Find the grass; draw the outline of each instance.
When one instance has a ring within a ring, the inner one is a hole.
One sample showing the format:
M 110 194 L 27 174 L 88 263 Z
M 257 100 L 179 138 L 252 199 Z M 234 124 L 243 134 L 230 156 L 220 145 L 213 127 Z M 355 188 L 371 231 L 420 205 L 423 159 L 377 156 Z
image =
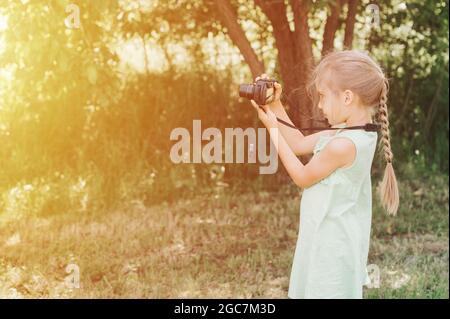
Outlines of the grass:
M 276 191 L 245 191 L 241 188 L 222 187 L 171 203 L 164 202 L 148 208 L 138 199 L 106 214 L 80 211 L 76 214 L 60 214 L 52 216 L 34 216 L 0 220 L 0 296 L 10 298 L 254 298 L 287 298 L 288 282 L 298 229 L 300 192 L 291 182 Z M 420 182 L 405 181 L 401 183 L 402 204 L 397 218 L 386 217 L 375 200 L 372 238 L 369 262 L 379 268 L 379 288 L 365 288 L 365 298 L 448 298 L 448 177 L 428 177 Z M 79 271 L 80 286 L 76 288 L 65 283 L 71 278 L 68 272 L 67 265 L 74 265 Z

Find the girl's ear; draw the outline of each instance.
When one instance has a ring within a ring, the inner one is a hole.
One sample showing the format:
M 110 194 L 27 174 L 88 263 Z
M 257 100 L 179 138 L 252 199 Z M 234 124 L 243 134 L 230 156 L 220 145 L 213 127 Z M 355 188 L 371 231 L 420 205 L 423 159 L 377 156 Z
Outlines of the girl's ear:
M 344 103 L 345 105 L 349 105 L 353 102 L 354 96 L 353 92 L 350 90 L 345 90 L 343 95 L 344 99 Z

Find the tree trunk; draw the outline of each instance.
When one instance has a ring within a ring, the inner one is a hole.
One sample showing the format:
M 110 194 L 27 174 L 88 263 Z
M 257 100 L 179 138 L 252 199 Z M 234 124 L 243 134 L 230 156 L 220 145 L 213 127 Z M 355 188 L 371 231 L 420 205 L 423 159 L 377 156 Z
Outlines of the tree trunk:
M 286 15 L 287 9 L 284 1 L 254 0 L 256 4 L 268 18 L 273 28 L 273 34 L 278 52 L 279 71 L 283 82 L 283 90 L 287 98 L 289 115 L 294 123 L 300 127 L 323 126 L 323 117 L 319 114 L 316 122 L 313 118 L 313 114 L 312 103 L 305 91 L 308 78 L 315 63 L 312 48 L 312 41 L 309 34 L 308 15 L 310 2 L 305 0 L 290 0 L 294 19 L 294 30 L 291 30 Z M 214 0 L 222 23 L 227 27 L 229 36 L 233 43 L 238 47 L 246 62 L 250 67 L 253 77 L 264 72 L 264 65 L 252 48 L 237 20 L 237 15 L 229 0 Z M 343 5 L 347 0 L 335 0 L 331 5 L 331 13 L 327 19 L 324 32 L 322 54 L 333 48 L 333 43 L 336 31 L 339 27 L 339 18 Z M 345 40 L 346 46 L 351 46 L 358 0 L 348 0 L 348 14 L 346 21 Z M 304 131 L 305 135 L 313 133 L 312 131 Z
M 339 23 L 339 17 L 341 10 L 342 4 L 342 0 L 335 0 L 335 4 L 331 4 L 331 13 L 327 18 L 324 32 L 323 36 L 322 57 L 327 53 L 334 48 L 334 41 L 335 33 L 338 27 Z
M 293 68 L 298 78 L 296 85 L 297 89 L 289 94 L 293 95 L 297 105 L 292 105 L 293 111 L 293 116 L 302 127 L 307 127 L 315 125 L 315 122 L 311 120 L 312 114 L 312 104 L 306 93 L 306 84 L 311 71 L 315 63 L 312 51 L 312 41 L 309 34 L 308 17 L 309 8 L 308 5 L 309 1 L 295 0 L 291 0 L 292 11 L 293 9 L 295 31 L 294 32 L 294 48 L 297 60 L 295 67 Z M 304 131 L 305 135 L 311 134 L 311 131 Z
M 280 67 L 280 73 L 283 80 L 283 91 L 288 98 L 287 101 L 289 106 L 288 111 L 290 117 L 294 123 L 298 125 L 300 120 L 298 109 L 300 107 L 298 98 L 293 95 L 301 85 L 301 81 L 304 70 L 303 63 L 299 62 L 297 54 L 296 55 L 295 35 L 290 28 L 286 13 L 286 6 L 284 2 L 269 2 L 262 0 L 255 0 L 255 3 L 260 7 L 271 23 L 273 29 L 273 33 L 278 51 L 278 60 Z
M 429 142 L 431 142 L 430 138 L 431 134 L 431 129 L 435 119 L 437 112 L 437 106 L 440 104 L 437 102 L 440 95 L 440 91 L 441 89 L 444 76 L 444 72 L 441 72 L 438 81 L 435 92 L 433 96 L 432 100 L 428 109 L 428 113 L 425 122 L 425 127 L 424 131 L 425 139 Z M 448 64 L 446 68 L 447 70 L 448 66 Z
M 348 10 L 346 20 L 346 22 L 344 40 L 344 48 L 348 49 L 352 49 L 353 38 L 355 21 L 356 21 L 356 16 L 358 4 L 358 0 L 348 0 Z
M 399 114 L 395 124 L 395 127 L 399 128 L 403 127 L 403 119 L 405 118 L 406 112 L 408 108 L 410 103 L 409 103 L 411 95 L 413 91 L 414 83 L 414 79 L 413 74 L 414 76 L 414 71 L 410 71 L 409 79 L 408 84 L 408 88 L 406 91 L 405 97 L 403 99 L 403 105 L 400 112 L 397 114 Z

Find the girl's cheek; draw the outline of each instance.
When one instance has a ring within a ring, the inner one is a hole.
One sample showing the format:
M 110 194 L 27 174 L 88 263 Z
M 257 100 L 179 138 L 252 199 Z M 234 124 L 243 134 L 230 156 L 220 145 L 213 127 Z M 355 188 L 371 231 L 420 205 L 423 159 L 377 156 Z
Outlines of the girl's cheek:
M 332 106 L 328 106 L 328 110 L 327 110 L 328 112 L 327 113 L 329 117 L 329 119 L 331 122 L 334 118 L 333 106 L 332 108 Z

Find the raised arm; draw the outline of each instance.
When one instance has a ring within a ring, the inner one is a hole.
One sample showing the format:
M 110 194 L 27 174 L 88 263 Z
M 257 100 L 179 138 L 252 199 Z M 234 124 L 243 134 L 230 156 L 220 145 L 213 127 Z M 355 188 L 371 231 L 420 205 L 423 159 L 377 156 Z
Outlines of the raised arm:
M 292 128 L 280 123 L 279 127 L 280 131 L 289 147 L 291 148 L 295 155 L 305 155 L 312 154 L 315 146 L 321 135 L 329 135 L 331 131 L 329 130 L 316 133 L 306 136 L 302 134 L 299 130 Z M 274 114 L 279 118 L 293 125 L 293 124 L 280 100 L 282 89 L 281 84 L 275 83 L 275 98 L 273 102 L 267 105 Z M 268 78 L 267 74 L 262 74 L 261 76 L 256 78 L 255 81 L 256 81 L 260 78 Z
M 344 137 L 339 137 L 328 143 L 322 151 L 314 155 L 307 165 L 303 165 L 301 161 L 297 158 L 292 150 L 287 143 L 279 128 L 279 124 L 274 113 L 268 107 L 264 107 L 264 111 L 260 109 L 256 104 L 254 106 L 258 113 L 259 118 L 269 130 L 271 139 L 274 143 L 278 154 L 286 170 L 294 182 L 301 188 L 308 188 L 329 175 L 337 169 L 341 167 L 347 167 L 353 162 L 356 155 L 356 149 L 352 141 Z
M 330 135 L 333 130 L 328 130 L 322 131 L 312 134 L 305 136 L 298 130 L 287 126 L 280 122 L 279 127 L 281 133 L 290 147 L 296 155 L 303 155 L 312 154 L 315 146 L 320 137 L 324 135 Z M 286 112 L 280 101 L 279 103 L 270 107 L 272 111 L 277 117 L 291 124 L 293 124 Z

